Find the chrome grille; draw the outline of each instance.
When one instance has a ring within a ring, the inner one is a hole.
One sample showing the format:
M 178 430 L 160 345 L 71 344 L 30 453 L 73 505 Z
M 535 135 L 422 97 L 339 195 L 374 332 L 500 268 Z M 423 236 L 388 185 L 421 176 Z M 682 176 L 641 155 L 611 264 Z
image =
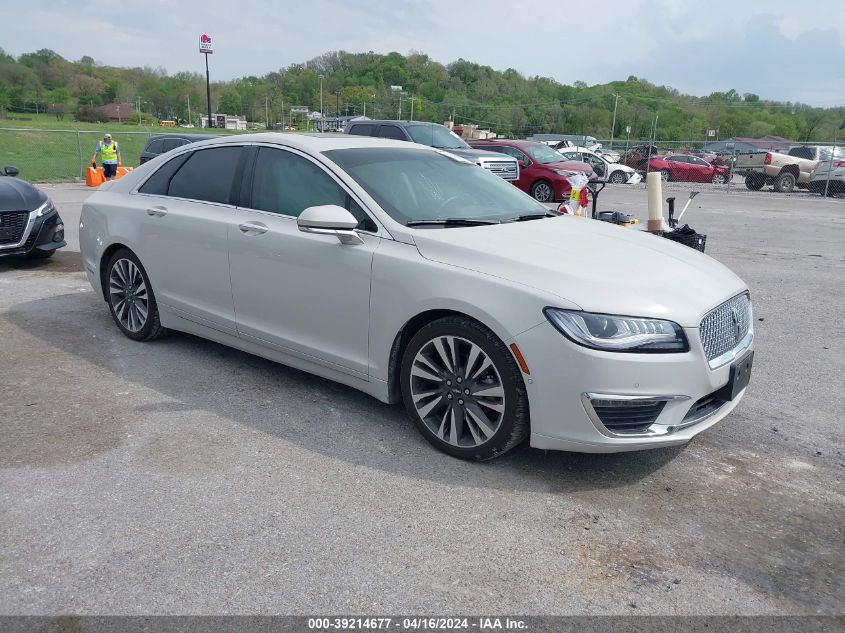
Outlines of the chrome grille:
M 26 227 L 29 214 L 27 211 L 10 212 L 0 213 L 0 245 L 15 245 L 20 242 Z
M 718 306 L 706 314 L 702 319 L 699 326 L 700 337 L 708 361 L 715 359 L 737 347 L 751 329 L 751 302 L 748 294 L 743 294 L 735 297 Z
M 506 180 L 516 180 L 518 177 L 518 164 L 514 161 L 483 161 L 481 166 Z

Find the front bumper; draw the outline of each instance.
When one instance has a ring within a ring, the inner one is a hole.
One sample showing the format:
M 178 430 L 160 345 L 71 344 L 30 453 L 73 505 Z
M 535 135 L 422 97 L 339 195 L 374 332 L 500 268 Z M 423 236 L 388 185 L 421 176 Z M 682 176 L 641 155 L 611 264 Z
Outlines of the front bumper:
M 632 451 L 683 444 L 702 431 L 714 425 L 732 411 L 744 395 L 744 391 L 730 401 L 715 401 L 707 407 L 708 397 L 729 383 L 730 363 L 714 369 L 709 368 L 696 328 L 684 328 L 690 344 L 690 352 L 675 354 L 649 354 L 604 352 L 581 347 L 569 341 L 548 323 L 543 323 L 514 338 L 530 368 L 530 375 L 524 376 L 529 397 L 531 422 L 531 445 L 536 448 L 593 453 Z M 639 397 L 664 401 L 650 429 L 630 433 L 617 433 L 603 426 L 590 405 L 590 397 L 599 398 L 604 396 Z M 753 343 L 746 349 L 753 350 Z
M 0 246 L 0 257 L 27 255 L 37 251 L 50 251 L 67 246 L 64 237 L 64 224 L 57 210 L 40 218 L 29 218 L 27 227 L 24 233 L 23 243 L 19 246 L 8 248 Z

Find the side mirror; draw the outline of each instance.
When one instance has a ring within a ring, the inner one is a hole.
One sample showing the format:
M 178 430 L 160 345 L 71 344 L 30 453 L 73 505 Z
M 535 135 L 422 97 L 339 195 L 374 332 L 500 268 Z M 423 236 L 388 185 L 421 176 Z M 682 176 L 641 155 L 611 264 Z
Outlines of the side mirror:
M 524 168 L 528 167 L 530 163 L 527 161 L 523 159 L 519 159 L 518 162 L 520 168 Z
M 4 173 L 6 176 L 15 177 L 19 174 L 19 171 L 17 167 L 9 165 L 4 167 Z
M 336 236 L 341 243 L 349 245 L 359 245 L 365 243 L 362 239 L 354 230 L 359 221 L 346 209 L 337 205 L 321 205 L 306 208 L 297 218 L 297 225 L 300 231 L 308 233 Z

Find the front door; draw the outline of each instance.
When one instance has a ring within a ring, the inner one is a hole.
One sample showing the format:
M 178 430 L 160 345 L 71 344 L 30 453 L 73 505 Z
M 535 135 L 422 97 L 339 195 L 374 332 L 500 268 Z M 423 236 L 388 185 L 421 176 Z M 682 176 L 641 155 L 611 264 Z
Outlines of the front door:
M 381 239 L 374 234 L 378 228 L 350 195 L 321 165 L 293 151 L 260 146 L 257 151 L 253 168 L 245 180 L 241 207 L 237 208 L 235 221 L 230 229 L 229 242 L 230 270 L 239 336 L 267 343 L 287 353 L 366 379 L 369 365 L 368 344 L 370 283 L 373 254 Z M 344 206 L 360 219 L 359 232 L 365 244 L 344 246 L 334 236 L 305 233 L 298 230 L 297 217 L 307 207 L 328 204 Z

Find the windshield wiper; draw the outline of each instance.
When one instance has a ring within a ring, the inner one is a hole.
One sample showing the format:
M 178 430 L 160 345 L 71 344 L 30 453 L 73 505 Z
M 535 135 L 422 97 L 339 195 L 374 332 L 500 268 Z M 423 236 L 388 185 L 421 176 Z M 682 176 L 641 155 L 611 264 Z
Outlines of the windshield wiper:
M 547 218 L 548 217 L 557 217 L 557 215 L 550 212 L 544 213 L 537 213 L 525 214 L 511 218 L 507 219 L 506 222 L 517 222 L 524 221 Z
M 465 218 L 448 218 L 439 220 L 412 220 L 407 222 L 406 226 L 410 227 L 419 226 L 472 226 L 483 225 L 500 224 L 500 221 L 496 220 Z

